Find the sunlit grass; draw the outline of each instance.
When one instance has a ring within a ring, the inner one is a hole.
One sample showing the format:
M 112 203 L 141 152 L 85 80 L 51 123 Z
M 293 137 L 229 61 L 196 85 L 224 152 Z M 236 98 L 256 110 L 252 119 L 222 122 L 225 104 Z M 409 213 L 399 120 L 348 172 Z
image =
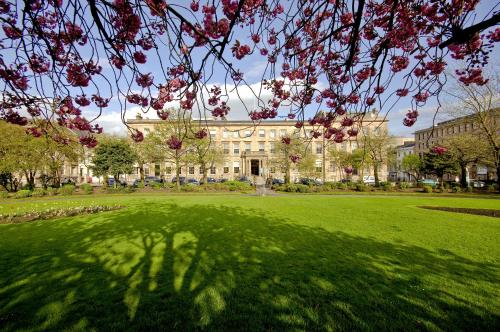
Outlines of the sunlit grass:
M 0 225 L 0 330 L 188 330 L 197 329 L 220 330 L 421 330 L 494 330 L 500 323 L 500 250 L 497 243 L 500 235 L 500 220 L 494 218 L 419 209 L 419 204 L 477 208 L 498 208 L 498 200 L 457 198 L 301 196 L 272 197 L 228 196 L 131 196 L 74 197 L 55 200 L 41 199 L 0 204 L 0 213 L 71 206 L 102 205 L 125 205 L 126 209 L 93 215 L 13 225 Z

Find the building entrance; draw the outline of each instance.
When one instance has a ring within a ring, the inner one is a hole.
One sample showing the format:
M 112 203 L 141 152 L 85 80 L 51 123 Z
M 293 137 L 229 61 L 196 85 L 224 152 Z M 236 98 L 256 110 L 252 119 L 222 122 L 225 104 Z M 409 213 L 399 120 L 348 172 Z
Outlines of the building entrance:
M 258 159 L 253 159 L 252 158 L 250 167 L 251 169 L 251 175 L 259 176 L 259 172 L 260 162 Z

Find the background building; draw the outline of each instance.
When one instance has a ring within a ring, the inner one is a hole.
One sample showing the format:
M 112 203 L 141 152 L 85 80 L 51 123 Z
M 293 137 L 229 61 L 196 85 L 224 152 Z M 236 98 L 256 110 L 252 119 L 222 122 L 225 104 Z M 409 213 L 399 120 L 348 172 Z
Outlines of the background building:
M 350 152 L 354 150 L 359 146 L 356 137 L 347 140 L 339 144 L 332 143 L 331 141 L 326 144 L 322 137 L 315 139 L 311 137 L 310 133 L 314 128 L 306 124 L 301 130 L 295 128 L 295 121 L 263 121 L 256 127 L 253 121 L 204 120 L 202 125 L 207 126 L 211 141 L 223 150 L 224 160 L 221 164 L 211 168 L 208 177 L 234 179 L 244 176 L 258 176 L 278 178 L 284 179 L 284 176 L 277 167 L 273 166 L 272 160 L 276 150 L 276 145 L 284 136 L 301 135 L 309 138 L 307 147 L 315 158 L 316 178 L 321 179 L 324 168 L 326 181 L 340 181 L 344 176 L 337 166 L 328 159 L 328 151 L 332 149 L 339 149 Z M 172 163 L 166 162 L 162 163 L 150 164 L 145 167 L 145 175 L 162 177 L 169 180 L 176 174 Z M 369 113 L 361 124 L 363 132 L 376 134 L 378 131 L 387 131 L 387 120 L 377 118 L 375 113 Z M 160 124 L 161 120 L 145 119 L 139 118 L 127 120 L 127 125 L 131 128 L 140 130 L 146 135 L 154 131 L 156 125 Z M 201 179 L 202 172 L 197 165 L 185 165 L 181 170 L 181 175 L 190 178 Z M 300 174 L 296 168 L 291 171 L 291 182 L 305 176 Z M 382 180 L 387 178 L 387 167 L 385 164 L 379 173 Z M 139 168 L 131 177 L 139 178 Z M 369 175 L 369 169 L 356 174 Z

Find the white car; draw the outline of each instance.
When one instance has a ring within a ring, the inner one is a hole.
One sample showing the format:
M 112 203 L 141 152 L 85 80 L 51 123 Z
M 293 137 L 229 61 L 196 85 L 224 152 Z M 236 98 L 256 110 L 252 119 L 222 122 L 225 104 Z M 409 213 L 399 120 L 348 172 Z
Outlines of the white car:
M 367 185 L 375 185 L 375 177 L 373 176 L 363 176 L 363 183 Z

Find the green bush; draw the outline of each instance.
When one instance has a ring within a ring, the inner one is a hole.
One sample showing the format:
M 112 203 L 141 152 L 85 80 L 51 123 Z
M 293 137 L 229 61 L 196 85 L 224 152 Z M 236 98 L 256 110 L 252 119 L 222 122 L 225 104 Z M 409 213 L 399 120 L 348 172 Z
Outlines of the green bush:
M 145 186 L 143 182 L 142 181 L 138 183 L 136 187 L 139 189 L 141 189 L 145 188 Z
M 252 187 L 249 183 L 237 181 L 228 181 L 222 184 L 230 191 L 245 191 L 250 190 L 253 188 Z
M 458 186 L 453 186 L 452 188 L 452 192 L 456 193 L 460 193 L 462 191 L 460 187 Z
M 400 182 L 399 184 L 399 188 L 403 190 L 408 189 L 410 186 L 411 185 L 407 182 Z
M 58 189 L 56 188 L 48 187 L 46 191 L 47 195 L 52 196 L 56 195 L 57 193 L 58 195 Z
M 489 184 L 487 188 L 489 192 L 494 192 L 496 191 L 496 187 L 495 184 Z
M 336 188 L 342 190 L 346 190 L 348 189 L 348 185 L 347 183 L 337 182 L 336 181 L 335 186 Z
M 5 199 L 7 199 L 9 195 L 10 194 L 6 191 L 0 191 L 0 198 Z
M 48 193 L 42 188 L 35 188 L 33 192 L 32 191 L 32 196 L 35 197 L 42 197 L 46 195 Z
M 391 183 L 385 183 L 381 186 L 383 191 L 385 191 L 389 192 L 393 190 L 393 187 Z
M 73 194 L 75 190 L 75 186 L 73 185 L 71 185 L 67 184 L 69 185 L 65 185 L 60 188 L 59 189 L 59 193 L 62 195 L 71 195 Z
M 468 186 L 466 189 L 466 192 L 472 193 L 473 191 L 473 187 L 472 186 Z
M 300 193 L 308 193 L 312 191 L 311 189 L 312 188 L 307 185 L 301 184 L 296 184 L 296 191 Z
M 176 185 L 175 183 L 168 182 L 164 182 L 163 185 L 164 188 L 170 190 L 175 189 Z
M 431 186 L 426 185 L 424 186 L 423 187 L 423 192 L 426 193 L 432 193 L 433 191 L 433 190 Z
M 31 196 L 32 194 L 33 193 L 29 190 L 18 190 L 20 191 L 16 192 L 14 197 L 17 198 L 26 198 Z
M 80 185 L 80 189 L 86 194 L 92 194 L 94 189 L 92 185 L 85 183 Z
M 164 187 L 162 183 L 154 182 L 156 181 L 151 181 L 149 184 L 152 189 L 162 189 Z
M 355 186 L 355 190 L 360 192 L 364 192 L 369 191 L 369 190 L 368 186 L 363 183 L 356 183 Z

